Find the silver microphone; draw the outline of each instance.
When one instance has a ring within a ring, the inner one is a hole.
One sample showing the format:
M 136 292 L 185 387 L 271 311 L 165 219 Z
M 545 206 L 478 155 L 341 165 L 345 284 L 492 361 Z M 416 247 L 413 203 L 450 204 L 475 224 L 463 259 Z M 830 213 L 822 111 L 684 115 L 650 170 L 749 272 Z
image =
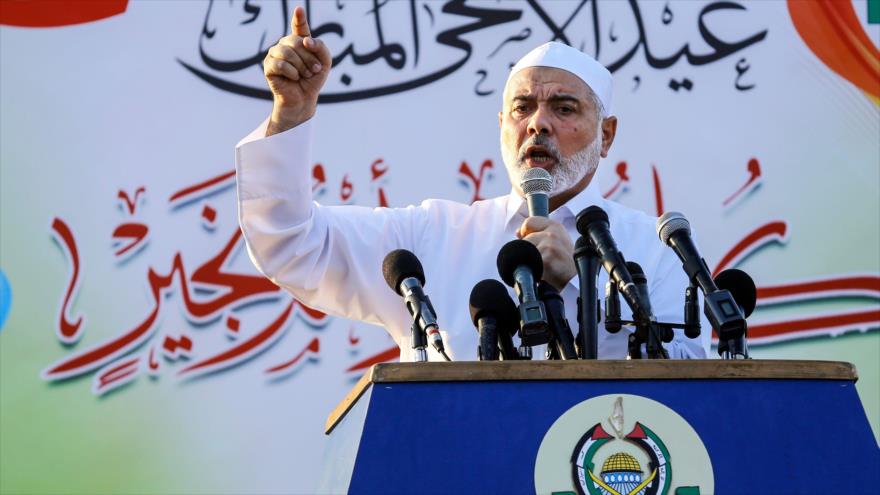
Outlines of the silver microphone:
M 544 217 L 549 217 L 549 194 L 553 187 L 553 181 L 551 175 L 546 170 L 539 168 L 529 168 L 521 175 L 520 187 L 524 194 L 528 204 L 529 216 Z

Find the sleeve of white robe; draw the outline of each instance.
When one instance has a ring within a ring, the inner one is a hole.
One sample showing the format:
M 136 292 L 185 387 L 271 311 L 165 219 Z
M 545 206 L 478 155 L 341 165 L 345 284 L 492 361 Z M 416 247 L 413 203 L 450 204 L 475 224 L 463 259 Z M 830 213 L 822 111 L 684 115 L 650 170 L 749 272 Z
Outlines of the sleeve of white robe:
M 404 248 L 415 252 L 424 228 L 424 207 L 411 207 L 399 209 L 350 206 L 323 206 L 312 201 L 312 182 L 310 156 L 312 123 L 309 121 L 282 133 L 265 137 L 266 121 L 236 146 L 236 166 L 239 219 L 249 254 L 256 267 L 276 284 L 288 290 L 306 305 L 327 313 L 386 326 L 389 315 L 406 316 L 399 297 L 389 289 L 382 275 L 381 265 L 385 255 L 393 249 Z

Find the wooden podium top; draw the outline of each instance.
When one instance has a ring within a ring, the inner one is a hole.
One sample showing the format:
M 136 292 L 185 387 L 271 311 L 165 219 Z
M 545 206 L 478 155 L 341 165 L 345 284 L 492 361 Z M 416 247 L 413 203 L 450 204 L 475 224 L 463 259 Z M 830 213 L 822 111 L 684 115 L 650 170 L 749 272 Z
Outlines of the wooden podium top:
M 376 364 L 369 369 L 329 416 L 325 424 L 325 434 L 330 432 L 372 383 L 476 381 L 547 381 L 570 380 L 714 380 L 740 379 L 837 380 L 856 381 L 858 377 L 855 365 L 846 362 L 794 360 L 605 360 L 553 361 L 510 361 L 395 363 Z

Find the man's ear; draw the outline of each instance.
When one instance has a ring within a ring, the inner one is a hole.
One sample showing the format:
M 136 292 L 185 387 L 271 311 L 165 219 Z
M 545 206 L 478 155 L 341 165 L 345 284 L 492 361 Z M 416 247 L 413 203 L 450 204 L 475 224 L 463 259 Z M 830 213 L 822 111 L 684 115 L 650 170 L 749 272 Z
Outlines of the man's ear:
M 600 156 L 603 158 L 607 157 L 609 151 L 616 135 L 617 123 L 618 122 L 616 116 L 611 116 L 602 120 L 602 146 Z
M 503 119 L 503 112 L 499 111 L 498 116 L 498 118 L 499 128 L 501 128 Z

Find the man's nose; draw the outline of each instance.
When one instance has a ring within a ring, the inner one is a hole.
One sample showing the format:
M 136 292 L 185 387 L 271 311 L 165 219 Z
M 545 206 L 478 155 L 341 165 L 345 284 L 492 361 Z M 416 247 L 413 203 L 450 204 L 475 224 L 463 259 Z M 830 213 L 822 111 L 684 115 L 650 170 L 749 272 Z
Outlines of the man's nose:
M 529 135 L 545 134 L 546 135 L 550 134 L 552 130 L 552 126 L 550 120 L 550 113 L 540 104 L 532 115 L 529 121 L 528 131 Z

